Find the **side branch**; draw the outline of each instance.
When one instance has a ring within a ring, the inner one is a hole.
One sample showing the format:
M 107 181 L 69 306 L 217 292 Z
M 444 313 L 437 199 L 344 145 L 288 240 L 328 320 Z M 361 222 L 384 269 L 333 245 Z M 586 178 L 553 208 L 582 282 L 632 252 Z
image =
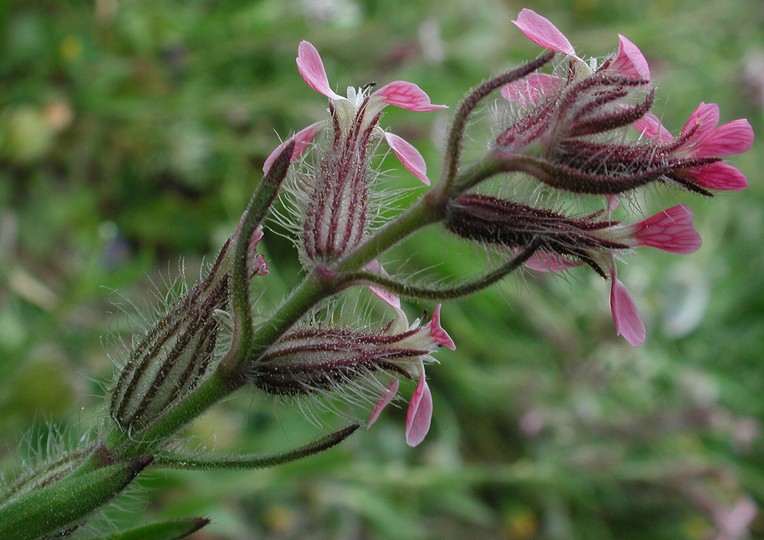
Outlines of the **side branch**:
M 462 143 L 468 120 L 472 112 L 481 100 L 497 88 L 522 78 L 537 70 L 550 61 L 554 57 L 554 52 L 549 52 L 518 68 L 488 80 L 479 85 L 463 98 L 454 115 L 449 129 L 443 168 L 437 188 L 442 193 L 449 194 L 453 188 L 462 151 Z
M 443 300 L 453 299 L 471 295 L 496 283 L 517 269 L 531 257 L 541 245 L 541 240 L 536 240 L 519 254 L 501 266 L 483 275 L 452 287 L 430 287 L 407 283 L 367 271 L 351 272 L 343 275 L 343 282 L 345 287 L 357 285 L 371 285 L 406 298 L 416 299 Z

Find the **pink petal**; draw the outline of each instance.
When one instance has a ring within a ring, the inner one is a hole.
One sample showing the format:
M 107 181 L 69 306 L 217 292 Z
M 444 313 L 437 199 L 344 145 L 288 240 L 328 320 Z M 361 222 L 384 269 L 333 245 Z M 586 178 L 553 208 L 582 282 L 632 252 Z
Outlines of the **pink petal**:
M 404 81 L 394 81 L 384 86 L 376 91 L 370 96 L 370 100 L 375 101 L 380 101 L 387 105 L 394 105 L 409 110 L 421 112 L 433 111 L 440 109 L 449 108 L 445 105 L 438 105 L 432 104 L 428 95 L 416 84 Z
M 647 113 L 641 118 L 633 123 L 632 125 L 647 138 L 659 143 L 668 143 L 674 141 L 674 137 L 662 124 L 658 117 L 651 113 Z
M 512 21 L 530 40 L 546 49 L 575 57 L 575 50 L 565 36 L 547 19 L 539 15 L 535 12 L 526 8 L 519 13 L 516 21 Z
M 294 161 L 302 154 L 312 141 L 325 127 L 327 121 L 319 121 L 305 128 L 293 136 L 287 139 L 274 149 L 265 161 L 263 168 L 264 173 L 268 172 L 273 162 L 280 154 L 288 143 L 294 141 L 295 144 L 290 161 Z
M 657 248 L 671 253 L 686 254 L 696 251 L 702 245 L 700 236 L 693 226 L 691 209 L 685 205 L 677 205 L 639 222 L 631 226 L 633 237 L 638 246 L 647 246 Z
M 613 212 L 617 209 L 620 204 L 620 199 L 618 195 L 607 195 L 607 206 L 608 216 L 612 216 Z
M 747 120 L 743 119 L 738 119 L 713 129 L 704 136 L 698 142 L 693 148 L 693 155 L 700 157 L 715 157 L 743 153 L 747 151 L 751 148 L 754 136 L 752 128 Z
M 611 288 L 610 297 L 611 311 L 617 334 L 623 336 L 630 345 L 637 347 L 643 343 L 646 335 L 645 328 L 635 304 L 624 284 L 617 279 L 614 265 L 611 271 Z
M 401 307 L 400 298 L 396 295 L 378 287 L 373 286 L 369 286 L 369 290 L 376 296 L 395 309 L 399 311 Z M 388 275 L 377 259 L 374 259 L 365 266 L 365 269 L 371 272 L 387 277 Z
M 385 132 L 385 139 L 393 151 L 404 166 L 426 185 L 430 186 L 430 182 L 426 174 L 426 164 L 423 158 L 416 148 L 400 137 L 389 132 Z
M 430 325 L 430 335 L 436 343 L 451 350 L 455 350 L 456 348 L 455 343 L 446 331 L 442 327 L 440 323 L 440 318 L 441 304 L 438 304 L 433 313 Z
M 681 132 L 681 137 L 697 126 L 697 128 L 691 140 L 695 140 L 717 125 L 720 117 L 719 109 L 718 105 L 712 103 L 708 104 L 701 102 L 691 114 L 684 126 Z
M 627 76 L 639 78 L 645 81 L 650 81 L 650 74 L 649 67 L 645 58 L 637 46 L 625 37 L 619 34 L 619 47 L 615 58 L 607 69 L 617 71 Z
M 427 434 L 431 425 L 432 411 L 432 397 L 425 378 L 424 370 L 423 369 L 418 385 L 410 401 L 409 406 L 407 411 L 405 432 L 407 445 L 414 447 L 421 443 Z
M 331 90 L 322 60 L 316 48 L 309 41 L 303 41 L 299 44 L 298 51 L 297 62 L 298 70 L 307 84 L 316 91 L 332 99 L 344 99 Z
M 373 425 L 376 421 L 385 407 L 393 400 L 397 393 L 399 385 L 399 379 L 393 379 L 388 386 L 379 400 L 376 404 L 371 414 L 367 424 L 367 429 Z
M 554 92 L 560 87 L 562 80 L 560 77 L 554 75 L 541 73 L 533 73 L 518 81 L 505 85 L 501 90 L 501 94 L 505 99 L 522 107 L 530 105 L 537 104 L 544 96 Z
M 705 188 L 722 191 L 729 190 L 743 190 L 748 186 L 748 182 L 745 176 L 737 169 L 725 163 L 719 162 L 680 172 L 681 176 L 690 180 Z
M 580 265 L 581 263 L 577 261 L 573 261 L 555 253 L 551 253 L 542 251 L 538 251 L 528 259 L 524 264 L 526 267 L 539 272 L 562 272 L 570 268 Z

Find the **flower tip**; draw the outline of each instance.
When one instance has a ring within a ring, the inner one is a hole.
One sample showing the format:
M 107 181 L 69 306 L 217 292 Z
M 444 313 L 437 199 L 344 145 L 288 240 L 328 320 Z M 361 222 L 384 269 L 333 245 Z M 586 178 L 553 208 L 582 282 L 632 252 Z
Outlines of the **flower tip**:
M 376 296 L 398 312 L 401 312 L 401 304 L 399 296 L 382 288 L 374 286 L 369 286 L 369 290 Z M 365 267 L 367 271 L 387 277 L 387 273 L 377 259 L 372 259 Z
M 385 137 L 386 141 L 397 157 L 404 166 L 407 169 L 428 187 L 431 183 L 426 174 L 426 164 L 422 156 L 416 148 L 402 138 L 389 132 L 385 132 Z
M 432 104 L 428 94 L 422 90 L 419 86 L 413 83 L 405 81 L 395 81 L 385 85 L 370 96 L 370 99 L 378 100 L 386 105 L 393 105 L 407 110 L 411 110 L 417 112 L 426 112 L 448 108 L 448 105 Z
M 411 399 L 407 412 L 405 434 L 406 442 L 409 446 L 414 447 L 421 443 L 426 436 L 430 428 L 432 415 L 432 396 L 429 388 L 426 382 L 423 370 L 417 387 Z
M 646 335 L 645 328 L 633 299 L 624 284 L 617 279 L 613 268 L 611 275 L 611 293 L 610 297 L 611 311 L 617 335 L 624 337 L 628 343 L 634 347 L 638 347 L 644 342 Z
M 436 343 L 451 350 L 455 350 L 456 346 L 453 340 L 447 332 L 442 327 L 440 323 L 440 313 L 442 305 L 438 304 L 434 311 L 430 324 L 430 335 Z
M 619 34 L 619 47 L 615 58 L 609 69 L 614 69 L 628 76 L 637 77 L 648 83 L 651 77 L 648 64 L 642 53 L 638 47 L 624 36 Z
M 519 13 L 516 20 L 512 21 L 523 33 L 526 37 L 538 45 L 549 50 L 571 56 L 575 56 L 575 50 L 571 44 L 558 28 L 547 19 L 530 9 L 524 8 Z
M 284 141 L 272 151 L 265 161 L 263 167 L 264 174 L 267 174 L 273 163 L 276 159 L 286 147 L 289 143 L 294 143 L 294 147 L 290 158 L 290 162 L 295 160 L 308 148 L 315 137 L 324 129 L 326 121 L 320 121 L 310 125 Z
M 678 254 L 689 254 L 698 250 L 702 242 L 701 237 L 693 225 L 691 208 L 686 205 L 677 205 L 634 224 L 634 238 L 639 246 L 650 246 L 668 252 Z
M 318 51 L 310 42 L 303 40 L 298 47 L 298 55 L 296 61 L 299 73 L 307 84 L 314 90 L 331 99 L 342 99 L 340 96 L 331 90 L 322 60 Z

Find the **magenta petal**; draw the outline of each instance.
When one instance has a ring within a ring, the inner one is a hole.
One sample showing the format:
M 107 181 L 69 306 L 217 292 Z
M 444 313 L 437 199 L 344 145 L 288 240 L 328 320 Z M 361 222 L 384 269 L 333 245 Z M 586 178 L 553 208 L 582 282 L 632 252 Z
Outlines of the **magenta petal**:
M 388 105 L 394 105 L 409 110 L 421 112 L 432 111 L 447 108 L 447 105 L 440 105 L 432 104 L 428 95 L 416 84 L 404 81 L 394 81 L 384 86 L 375 92 L 370 96 L 370 100 L 378 100 Z
M 615 266 L 611 271 L 611 288 L 610 297 L 611 311 L 617 334 L 623 336 L 630 345 L 637 347 L 643 343 L 646 335 L 645 328 L 635 304 L 625 285 L 616 278 Z
M 442 327 L 440 321 L 441 304 L 438 304 L 434 311 L 430 324 L 430 336 L 433 338 L 434 342 L 451 350 L 455 350 L 456 348 L 454 341 Z
M 295 143 L 290 162 L 296 159 L 302 154 L 312 141 L 325 127 L 327 121 L 319 121 L 305 128 L 293 136 L 287 139 L 274 149 L 265 161 L 262 172 L 267 173 L 273 162 L 280 154 L 287 144 L 294 141 Z
M 616 56 L 607 69 L 617 71 L 627 76 L 639 78 L 645 81 L 650 81 L 650 74 L 649 67 L 645 58 L 637 46 L 625 37 L 619 34 L 619 47 Z
M 673 135 L 664 127 L 658 117 L 651 113 L 647 113 L 641 118 L 631 124 L 647 138 L 659 143 L 667 143 L 673 141 L 674 139 Z
M 720 126 L 706 134 L 693 148 L 693 154 L 698 157 L 715 157 L 743 153 L 749 150 L 752 145 L 754 136 L 753 131 L 748 121 L 744 119 L 738 119 Z
M 371 427 L 376 421 L 386 406 L 393 400 L 397 393 L 399 385 L 399 379 L 393 379 L 388 386 L 376 404 L 371 414 L 367 424 L 367 428 Z
M 639 222 L 632 226 L 634 230 L 633 236 L 638 245 L 652 247 L 676 254 L 687 254 L 695 251 L 702 245 L 700 236 L 693 226 L 691 209 L 685 205 L 677 205 Z
M 612 216 L 612 215 L 620 204 L 620 199 L 618 195 L 607 195 L 607 206 L 608 216 Z
M 522 264 L 528 268 L 540 272 L 562 272 L 581 264 L 579 261 L 573 261 L 555 253 L 538 251 Z
M 701 186 L 706 188 L 720 191 L 731 190 L 740 190 L 744 189 L 748 186 L 748 182 L 745 176 L 736 168 L 725 163 L 718 162 L 682 172 L 682 176 L 689 179 Z
M 343 98 L 331 90 L 322 60 L 316 48 L 309 41 L 302 41 L 298 47 L 298 55 L 296 60 L 299 72 L 307 84 L 316 91 L 332 99 L 341 99 Z
M 530 40 L 546 49 L 575 57 L 575 50 L 567 39 L 549 20 L 529 9 L 525 8 L 519 13 L 516 21 L 512 21 Z
M 417 387 L 410 401 L 407 412 L 405 433 L 407 445 L 414 447 L 421 443 L 427 434 L 431 425 L 432 411 L 433 410 L 431 393 L 426 381 L 424 372 L 423 370 Z
M 390 147 L 404 166 L 426 185 L 430 185 L 430 181 L 427 177 L 426 172 L 426 164 L 423 158 L 416 148 L 400 137 L 391 133 L 385 132 L 385 138 Z
M 719 122 L 720 114 L 718 105 L 711 103 L 709 104 L 701 102 L 691 114 L 685 124 L 681 132 L 680 136 L 684 136 L 692 130 L 696 129 L 690 140 L 694 141 L 716 126 Z
M 560 86 L 563 80 L 559 77 L 554 75 L 542 73 L 533 73 L 522 79 L 508 84 L 502 87 L 501 94 L 505 99 L 522 107 L 530 105 L 537 104 L 544 96 L 556 91 Z

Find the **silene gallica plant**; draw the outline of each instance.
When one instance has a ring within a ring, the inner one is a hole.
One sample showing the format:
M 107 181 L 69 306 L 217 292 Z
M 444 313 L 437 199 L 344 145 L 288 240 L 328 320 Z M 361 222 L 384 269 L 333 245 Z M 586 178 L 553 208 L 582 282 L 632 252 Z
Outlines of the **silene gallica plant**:
M 749 150 L 754 135 L 746 119 L 721 124 L 718 106 L 701 102 L 675 135 L 651 111 L 655 93 L 648 64 L 636 45 L 620 35 L 617 52 L 601 61 L 581 59 L 563 34 L 545 18 L 525 8 L 514 23 L 526 37 L 547 51 L 531 62 L 489 79 L 468 92 L 453 111 L 441 167 L 432 187 L 425 161 L 413 145 L 381 125 L 383 111 L 388 105 L 423 114 L 442 109 L 415 83 L 396 81 L 380 86 L 349 87 L 344 97 L 333 90 L 316 47 L 305 41 L 298 45 L 297 68 L 304 81 L 327 100 L 327 115 L 281 143 L 264 163 L 264 178 L 249 201 L 236 228 L 200 282 L 186 291 L 145 333 L 134 337 L 107 393 L 108 405 L 101 423 L 77 450 L 50 456 L 35 469 L 22 471 L 4 484 L 0 502 L 0 538 L 93 537 L 85 522 L 149 468 L 256 468 L 276 465 L 319 453 L 343 441 L 361 425 L 361 421 L 301 447 L 277 455 L 205 456 L 179 454 L 172 443 L 184 426 L 233 392 L 259 392 L 296 399 L 306 396 L 368 404 L 366 426 L 371 426 L 390 402 L 408 398 L 404 440 L 414 447 L 428 434 L 434 407 L 425 372 L 440 347 L 456 348 L 448 332 L 447 310 L 438 303 L 482 291 L 523 267 L 539 272 L 560 272 L 583 265 L 610 282 L 610 307 L 616 333 L 634 347 L 645 341 L 645 331 L 637 304 L 617 275 L 618 261 L 644 246 L 686 255 L 701 247 L 689 207 L 680 204 L 634 220 L 627 217 L 639 190 L 670 185 L 698 195 L 746 188 L 746 178 L 723 158 Z M 485 249 L 485 269 L 446 285 L 398 275 L 385 253 L 426 226 Z M 275 269 L 258 253 L 258 244 L 270 225 L 289 232 L 305 274 L 301 282 L 278 306 L 264 306 L 253 299 Z M 389 211 L 378 160 L 387 146 L 416 180 L 427 185 L 421 196 L 395 216 Z M 378 326 L 334 308 L 349 290 L 368 289 L 389 314 Z M 483 155 L 466 159 L 463 145 L 473 113 L 489 101 L 497 112 L 492 131 L 469 133 L 470 140 L 483 142 Z M 150 524 L 143 532 L 154 538 L 178 538 L 204 526 L 205 519 Z M 432 314 L 410 321 L 399 299 L 432 302 Z M 599 211 L 575 213 L 565 199 L 599 198 Z M 518 181 L 535 184 L 532 202 L 511 194 Z M 112 534 L 112 538 L 140 537 L 141 530 Z M 277 198 L 279 211 L 270 211 Z

